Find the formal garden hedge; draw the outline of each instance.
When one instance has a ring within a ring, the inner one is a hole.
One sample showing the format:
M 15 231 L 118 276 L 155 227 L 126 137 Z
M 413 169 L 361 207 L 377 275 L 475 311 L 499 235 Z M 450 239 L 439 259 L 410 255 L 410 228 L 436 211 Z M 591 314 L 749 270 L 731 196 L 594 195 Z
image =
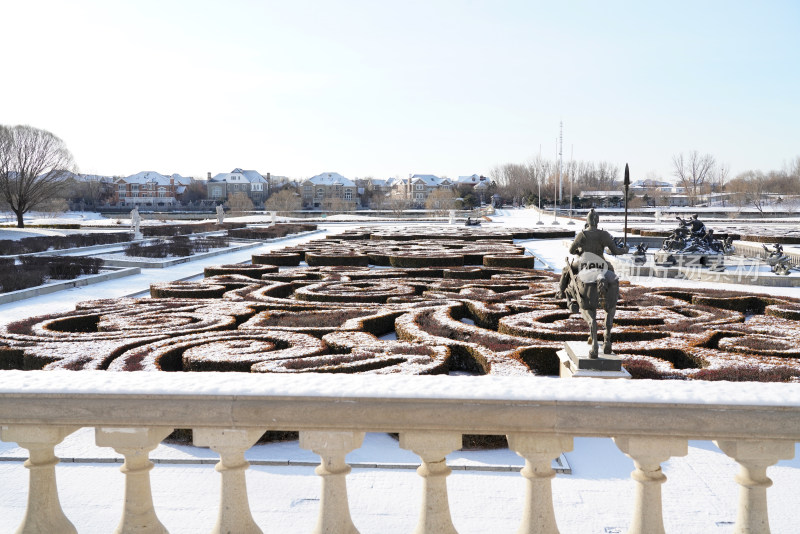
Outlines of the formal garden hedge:
M 17 255 L 35 253 L 51 250 L 61 250 L 71 248 L 110 244 L 114 244 L 131 240 L 131 234 L 127 232 L 116 232 L 114 233 L 99 233 L 77 234 L 62 236 L 46 236 L 28 237 L 17 240 L 0 240 L 0 255 Z
M 589 330 L 580 315 L 568 312 L 565 301 L 556 297 L 557 275 L 546 271 L 512 267 L 372 268 L 360 266 L 326 266 L 283 268 L 256 265 L 253 269 L 267 267 L 269 272 L 241 274 L 245 266 L 221 266 L 202 281 L 153 284 L 150 299 L 111 299 L 80 303 L 75 311 L 13 322 L 0 330 L 0 369 L 106 369 L 110 371 L 180 371 L 386 373 L 422 374 L 460 372 L 483 375 L 558 374 L 557 354 L 566 340 L 585 340 Z M 659 379 L 798 380 L 800 372 L 800 299 L 701 289 L 655 290 L 622 283 L 614 333 L 614 351 L 622 356 L 634 377 Z
M 146 237 L 166 237 L 182 235 L 190 235 L 200 233 L 217 232 L 223 230 L 232 230 L 246 227 L 246 223 L 234 222 L 223 223 L 222 225 L 212 222 L 207 222 L 203 223 L 177 224 L 167 224 L 145 225 L 141 226 L 141 232 Z
M 212 249 L 217 248 L 223 248 L 229 246 L 228 238 L 219 236 L 203 237 L 175 236 L 175 237 L 164 239 L 159 239 L 149 242 L 134 242 L 127 245 L 124 251 L 125 255 L 131 257 L 164 258 L 169 256 L 176 257 L 184 257 L 199 253 L 207 252 Z
M 22 256 L 18 265 L 13 258 L 0 258 L 0 292 L 7 292 L 20 290 L 41 285 L 48 280 L 69 280 L 84 275 L 98 274 L 104 260 L 98 258 L 86 257 L 58 256 Z
M 317 229 L 317 225 L 313 224 L 287 223 L 279 223 L 264 227 L 252 227 L 236 229 L 231 229 L 226 232 L 229 237 L 241 239 L 253 239 L 257 240 L 283 237 L 287 235 L 303 232 L 313 231 Z
M 558 352 L 566 340 L 585 340 L 589 329 L 579 314 L 569 313 L 564 300 L 557 298 L 558 275 L 530 268 L 533 259 L 513 242 L 514 231 L 499 230 L 497 240 L 490 239 L 487 229 L 466 239 L 464 230 L 454 227 L 436 237 L 417 227 L 418 241 L 397 239 L 399 232 L 354 230 L 347 236 L 335 236 L 253 257 L 253 265 L 223 265 L 207 269 L 204 281 L 153 283 L 150 299 L 110 299 L 80 303 L 75 311 L 17 321 L 0 329 L 0 368 L 194 372 L 211 371 L 292 373 L 313 372 L 390 374 L 395 373 L 426 374 L 458 372 L 485 375 L 558 374 Z M 614 348 L 635 378 L 800 381 L 800 299 L 708 289 L 651 289 L 622 283 L 613 333 Z M 303 259 L 310 265 L 296 266 Z

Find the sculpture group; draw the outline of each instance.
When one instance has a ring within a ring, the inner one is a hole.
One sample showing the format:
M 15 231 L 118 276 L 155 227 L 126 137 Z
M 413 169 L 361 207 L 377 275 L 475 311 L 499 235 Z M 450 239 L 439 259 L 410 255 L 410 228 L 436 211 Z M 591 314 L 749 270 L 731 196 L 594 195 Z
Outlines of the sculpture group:
M 679 226 L 665 239 L 661 248 L 654 255 L 655 263 L 662 265 L 696 265 L 709 266 L 713 264 L 721 264 L 724 254 L 730 254 L 733 250 L 730 237 L 723 241 L 716 237 L 713 230 L 709 228 L 694 214 L 687 220 L 678 216 Z

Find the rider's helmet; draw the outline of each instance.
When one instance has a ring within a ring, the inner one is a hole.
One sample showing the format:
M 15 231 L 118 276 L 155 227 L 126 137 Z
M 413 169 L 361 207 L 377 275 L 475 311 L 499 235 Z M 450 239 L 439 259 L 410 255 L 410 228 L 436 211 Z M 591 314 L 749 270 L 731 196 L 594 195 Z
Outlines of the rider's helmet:
M 587 222 L 588 226 L 593 227 L 597 227 L 597 226 L 599 222 L 599 216 L 594 209 L 591 209 L 587 216 Z

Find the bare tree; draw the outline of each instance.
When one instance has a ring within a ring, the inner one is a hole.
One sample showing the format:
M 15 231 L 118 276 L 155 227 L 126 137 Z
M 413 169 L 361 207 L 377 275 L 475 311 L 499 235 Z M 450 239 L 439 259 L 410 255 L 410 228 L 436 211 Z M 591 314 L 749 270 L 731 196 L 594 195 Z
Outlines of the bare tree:
M 343 213 L 353 211 L 355 207 L 355 203 L 344 199 L 339 197 L 326 198 L 323 203 L 323 207 L 327 210 L 335 214 L 338 213 Z
M 446 214 L 447 211 L 453 209 L 459 209 L 461 203 L 456 192 L 449 189 L 437 189 L 429 194 L 426 200 L 426 209 L 435 210 L 437 214 L 442 215 Z
M 758 210 L 759 214 L 763 217 L 763 211 L 765 200 L 765 194 L 767 190 L 767 179 L 761 171 L 747 171 L 739 175 L 727 184 L 727 189 L 734 194 L 734 201 L 739 205 L 746 204 L 750 204 Z
M 800 178 L 800 156 L 798 156 L 790 163 L 787 173 L 793 176 Z
M 386 207 L 398 215 L 409 208 L 409 202 L 406 198 L 399 196 L 391 196 L 386 203 Z
M 252 201 L 245 193 L 240 191 L 235 193 L 230 193 L 228 197 L 227 204 L 233 215 L 240 216 L 247 212 L 254 210 L 254 205 Z
M 690 200 L 691 205 L 695 204 L 698 196 L 698 192 L 706 182 L 711 180 L 715 166 L 715 160 L 713 156 L 709 154 L 701 155 L 698 151 L 694 150 L 685 157 L 683 153 L 673 156 L 673 175 L 678 179 L 679 185 L 685 188 Z
M 77 170 L 71 154 L 62 140 L 50 132 L 25 125 L 18 125 L 13 127 L 0 126 L 0 196 L 17 218 L 17 227 L 24 228 L 23 215 L 38 206 L 60 195 L 69 172 Z
M 723 190 L 724 186 L 728 180 L 730 169 L 729 165 L 721 163 L 716 168 L 713 174 L 713 180 L 712 178 L 711 188 L 712 192 L 720 192 Z
M 265 203 L 265 209 L 269 211 L 286 212 L 295 211 L 301 209 L 302 201 L 299 195 L 294 191 L 290 189 L 282 189 L 282 190 L 270 196 Z

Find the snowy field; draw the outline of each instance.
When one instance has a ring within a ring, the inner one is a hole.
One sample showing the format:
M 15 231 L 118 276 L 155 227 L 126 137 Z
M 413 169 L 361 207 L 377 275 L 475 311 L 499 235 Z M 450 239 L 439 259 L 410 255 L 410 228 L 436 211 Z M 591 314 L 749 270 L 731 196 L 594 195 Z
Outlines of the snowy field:
M 564 453 L 573 472 L 553 479 L 553 501 L 561 532 L 610 534 L 627 531 L 634 499 L 633 464 L 609 439 L 576 438 L 573 452 Z M 738 500 L 737 465 L 710 442 L 691 441 L 687 457 L 673 458 L 662 466 L 668 479 L 662 488 L 666 531 L 680 533 L 732 533 Z M 423 481 L 412 469 L 398 467 L 418 464 L 417 458 L 384 434 L 368 434 L 364 446 L 348 455 L 348 461 L 378 465 L 374 468 L 356 468 L 346 479 L 353 522 L 362 533 L 412 532 L 417 521 Z M 494 451 L 457 451 L 448 456 L 448 464 L 456 467 L 447 482 L 454 525 L 460 533 L 515 532 L 520 524 L 526 481 L 517 471 L 524 461 L 506 449 Z M 308 464 L 319 461 L 311 452 L 300 449 L 296 441 L 255 446 L 246 455 L 253 464 L 247 473 L 250 506 L 263 532 L 304 533 L 313 530 L 319 505 L 320 481 Z M 81 429 L 55 450 L 62 461 L 57 468 L 62 507 L 81 533 L 110 533 L 118 522 L 122 506 L 124 479 L 118 465 L 107 461 L 118 456 L 112 450 L 95 447 L 91 429 Z M 154 503 L 159 517 L 171 533 L 209 532 L 215 521 L 219 496 L 219 475 L 207 461 L 216 457 L 210 450 L 162 443 L 150 456 L 158 462 L 151 473 Z M 335 234 L 367 223 L 330 223 L 319 225 L 325 232 L 277 241 L 261 247 L 159 269 L 148 269 L 137 275 L 0 306 L 0 324 L 34 315 L 72 310 L 77 301 L 147 294 L 150 283 L 201 277 L 204 266 L 248 261 L 252 255 Z M 21 463 L 26 452 L 12 443 L 0 443 L 0 532 L 13 532 L 24 515 L 28 472 Z M 798 533 L 796 509 L 800 499 L 800 447 L 797 443 L 795 457 L 767 470 L 774 484 L 768 491 L 771 524 L 773 533 Z M 641 279 L 637 283 L 665 287 L 712 287 L 800 297 L 800 288 L 774 288 L 702 283 L 681 280 Z M 529 251 L 559 270 L 568 251 L 564 240 L 529 240 L 522 242 Z M 535 225 L 537 214 L 531 210 L 499 210 L 489 225 L 522 227 Z M 621 231 L 621 223 L 601 221 L 601 228 Z M 580 229 L 580 225 L 567 226 L 564 218 L 556 228 Z M 542 217 L 547 229 L 554 218 Z M 50 230 L 31 229 L 40 234 Z

